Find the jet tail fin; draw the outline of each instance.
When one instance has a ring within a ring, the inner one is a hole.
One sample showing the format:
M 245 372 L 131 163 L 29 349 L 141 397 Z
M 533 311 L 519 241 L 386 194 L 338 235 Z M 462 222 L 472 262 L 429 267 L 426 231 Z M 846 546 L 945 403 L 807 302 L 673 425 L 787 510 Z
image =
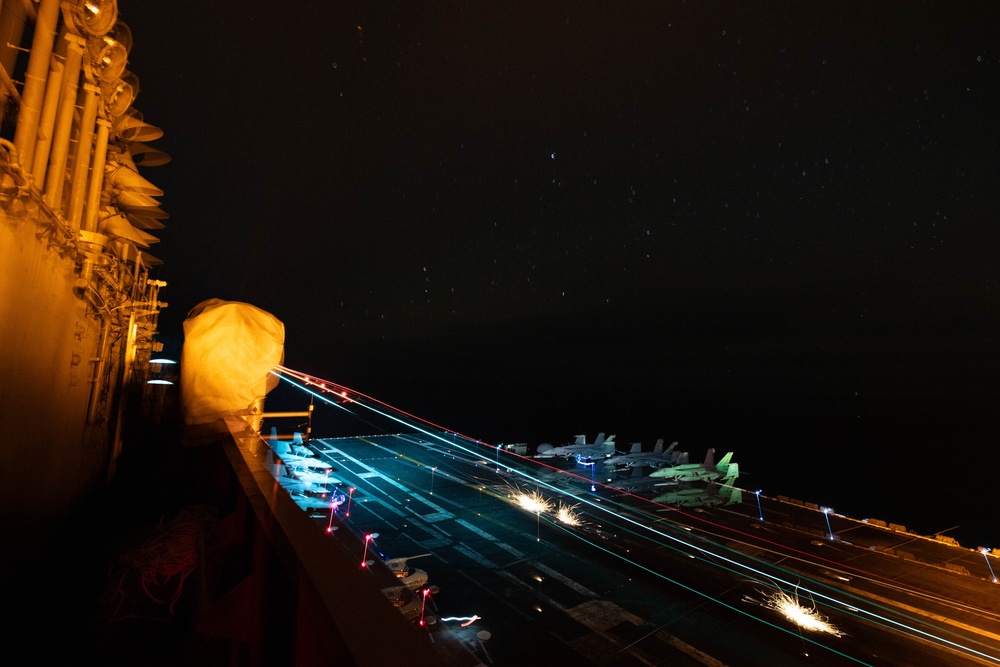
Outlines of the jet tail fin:
M 630 453 L 641 453 L 641 442 L 637 442 L 632 444 L 630 451 Z
M 734 452 L 728 452 L 718 463 L 716 467 L 718 471 L 726 471 L 728 468 Z
M 406 570 L 407 566 L 406 564 L 408 560 L 419 558 L 431 555 L 432 554 L 427 553 L 425 554 L 421 554 L 414 556 L 390 559 L 385 562 L 391 571 L 397 571 Z
M 714 458 L 715 448 L 709 448 L 706 454 L 706 457 L 703 463 L 704 467 L 710 468 L 715 466 Z
M 728 496 L 727 504 L 738 504 L 742 503 L 742 490 L 733 485 L 739 475 L 737 462 L 729 465 L 729 470 L 727 475 L 723 480 L 724 483 L 719 490 L 719 495 L 722 497 Z
M 658 439 L 655 444 L 653 451 L 654 454 L 663 454 L 663 439 Z

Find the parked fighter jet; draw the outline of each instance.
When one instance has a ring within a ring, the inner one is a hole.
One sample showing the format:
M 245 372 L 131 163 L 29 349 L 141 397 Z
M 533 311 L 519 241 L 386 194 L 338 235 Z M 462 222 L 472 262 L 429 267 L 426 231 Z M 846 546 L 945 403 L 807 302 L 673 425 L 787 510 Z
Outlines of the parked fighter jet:
M 307 468 L 296 468 L 282 462 L 279 458 L 275 457 L 272 451 L 268 450 L 265 462 L 265 466 L 282 486 L 291 493 L 300 492 L 326 493 L 330 485 L 340 485 L 342 481 L 332 476 L 328 472 L 320 472 Z
M 422 600 L 413 594 L 415 593 L 404 585 L 398 585 L 381 589 L 383 593 L 390 602 L 407 620 L 412 621 L 420 617 L 422 608 Z
M 333 465 L 316 457 L 314 453 L 309 447 L 305 446 L 300 433 L 294 433 L 292 444 L 278 439 L 276 429 L 272 427 L 271 433 L 268 443 L 275 455 L 288 465 L 295 468 L 330 469 Z
M 579 462 L 589 462 L 604 459 L 615 454 L 614 434 L 606 439 L 603 432 L 598 434 L 597 439 L 592 443 L 587 443 L 584 435 L 577 435 L 573 444 L 554 446 L 547 444 L 539 445 L 535 458 L 574 457 Z
M 328 497 L 318 497 L 295 493 L 291 494 L 292 499 L 303 509 L 327 509 L 339 507 L 347 500 L 343 494 L 335 493 Z
M 402 558 L 396 558 L 385 561 L 389 569 L 394 573 L 401 583 L 405 584 L 411 590 L 415 591 L 427 583 L 428 579 L 427 573 L 421 569 L 411 568 L 407 565 L 407 561 L 412 559 L 430 555 L 431 554 L 419 554 L 421 555 Z
M 716 465 L 714 461 L 714 448 L 710 448 L 703 463 L 699 464 L 682 464 L 661 468 L 651 473 L 650 477 L 672 479 L 680 482 L 709 481 L 721 478 L 730 474 L 730 466 L 735 464 L 729 464 L 734 453 L 730 452 Z
M 674 451 L 679 442 L 673 442 L 665 451 L 663 447 L 663 439 L 658 439 L 652 452 L 642 452 L 640 443 L 634 443 L 629 453 L 612 456 L 605 460 L 605 464 L 611 466 L 625 465 L 631 468 L 647 466 L 658 467 L 669 465 L 687 463 L 687 453 Z
M 690 507 L 713 506 L 724 504 L 737 504 L 742 502 L 742 490 L 734 487 L 733 484 L 739 473 L 735 475 L 727 475 L 723 480 L 723 485 L 719 488 L 716 481 L 710 482 L 706 487 L 682 489 L 674 491 L 655 497 L 654 502 L 671 504 L 683 507 Z M 735 467 L 739 464 L 731 464 Z
M 633 471 L 630 477 L 610 481 L 604 486 L 614 489 L 633 493 L 638 492 L 648 491 L 654 487 L 676 486 L 679 482 L 675 480 L 659 478 L 643 475 L 643 471 L 642 467 L 637 466 L 630 469 Z

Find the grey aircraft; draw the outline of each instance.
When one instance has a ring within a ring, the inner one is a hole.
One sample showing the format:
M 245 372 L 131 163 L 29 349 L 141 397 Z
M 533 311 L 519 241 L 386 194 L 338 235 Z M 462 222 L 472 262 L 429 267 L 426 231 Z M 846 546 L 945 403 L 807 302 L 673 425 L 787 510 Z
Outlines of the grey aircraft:
M 678 442 L 673 442 L 665 451 L 663 445 L 663 439 L 658 439 L 652 452 L 642 452 L 640 443 L 633 443 L 631 450 L 627 453 L 611 456 L 604 461 L 605 465 L 612 466 L 626 466 L 631 468 L 647 466 L 657 468 L 664 466 L 688 463 L 688 452 L 675 452 Z
M 597 437 L 593 443 L 587 443 L 585 435 L 576 435 L 574 443 L 560 446 L 554 446 L 547 444 L 539 445 L 535 458 L 573 457 L 579 462 L 584 463 L 605 459 L 615 454 L 614 434 L 606 439 L 602 431 Z
M 737 504 L 742 502 L 742 490 L 733 486 L 739 472 L 733 475 L 728 475 L 722 480 L 723 484 L 721 487 L 717 486 L 717 482 L 713 481 L 701 488 L 689 488 L 675 490 L 653 498 L 654 502 L 676 505 L 682 507 L 692 507 L 713 506 L 725 504 Z

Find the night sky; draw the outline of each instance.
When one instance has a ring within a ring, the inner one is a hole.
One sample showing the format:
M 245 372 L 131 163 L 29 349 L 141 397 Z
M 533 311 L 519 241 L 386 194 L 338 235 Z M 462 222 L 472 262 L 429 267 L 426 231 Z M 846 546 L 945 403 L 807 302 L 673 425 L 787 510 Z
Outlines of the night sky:
M 208 297 L 247 301 L 286 323 L 286 365 L 350 386 L 487 442 L 563 442 L 578 433 L 616 432 L 620 443 L 678 440 L 699 460 L 707 447 L 736 452 L 743 486 L 820 502 L 852 516 L 877 516 L 927 533 L 949 528 L 966 546 L 1000 546 L 993 519 L 1000 424 L 1000 264 L 998 114 L 1000 107 L 1000 7 L 994 2 L 298 2 L 121 1 L 120 15 L 135 35 L 129 66 L 142 83 L 135 107 L 166 134 L 154 144 L 174 160 L 142 173 L 167 193 L 160 200 L 171 217 L 152 253 L 164 260 L 163 340 L 176 346 L 187 310 Z M 322 436 L 370 432 L 321 411 L 316 428 Z

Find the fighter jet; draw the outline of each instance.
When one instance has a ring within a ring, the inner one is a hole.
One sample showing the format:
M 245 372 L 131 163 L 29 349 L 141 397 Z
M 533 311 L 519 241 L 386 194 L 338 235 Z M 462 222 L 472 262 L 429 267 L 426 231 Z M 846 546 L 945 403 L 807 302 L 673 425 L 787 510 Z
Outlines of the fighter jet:
M 554 446 L 547 444 L 539 445 L 535 458 L 574 457 L 578 462 L 585 463 L 607 458 L 615 454 L 614 434 L 606 439 L 603 432 L 598 434 L 597 439 L 592 443 L 587 443 L 585 435 L 577 435 L 573 444 Z
M 685 507 L 715 506 L 723 504 L 737 504 L 742 502 L 742 490 L 734 487 L 733 484 L 739 473 L 735 475 L 727 475 L 723 480 L 724 484 L 717 488 L 717 482 L 713 481 L 703 488 L 690 488 L 677 490 L 655 497 L 654 502 L 670 504 Z
M 300 492 L 326 493 L 328 485 L 338 485 L 342 483 L 339 479 L 333 477 L 329 474 L 329 470 L 325 473 L 317 472 L 307 468 L 294 468 L 282 462 L 279 458 L 275 457 L 272 451 L 268 450 L 265 462 L 266 467 L 279 483 L 283 487 L 291 493 Z
M 411 590 L 415 591 L 427 583 L 428 579 L 427 573 L 421 569 L 411 568 L 407 565 L 407 561 L 412 559 L 430 555 L 431 554 L 419 554 L 421 555 L 402 558 L 398 558 L 390 559 L 385 562 L 389 569 L 394 573 L 401 583 L 405 584 Z
M 731 466 L 739 466 L 729 463 L 734 453 L 730 452 L 716 465 L 714 461 L 714 448 L 709 448 L 703 464 L 682 464 L 661 468 L 651 473 L 650 477 L 671 479 L 680 482 L 709 481 L 718 479 L 729 475 Z
M 307 457 L 289 454 L 278 454 L 279 458 L 290 467 L 297 469 L 329 470 L 333 467 L 330 463 L 311 456 Z
M 643 475 L 643 471 L 642 467 L 637 466 L 631 468 L 632 472 L 631 476 L 611 481 L 604 485 L 609 488 L 633 493 L 638 492 L 648 491 L 654 487 L 675 486 L 680 482 L 673 480 L 652 477 L 647 475 Z
M 333 468 L 331 464 L 315 457 L 314 453 L 309 447 L 305 446 L 300 433 L 295 433 L 291 445 L 287 442 L 278 439 L 276 430 L 273 426 L 268 443 L 274 453 L 281 461 L 290 466 L 296 468 L 328 469 Z
M 322 497 L 308 496 L 303 494 L 291 493 L 292 499 L 303 509 L 329 509 L 332 507 L 336 508 L 343 504 L 347 499 L 343 494 L 335 493 L 330 497 Z
M 328 472 L 318 472 L 307 469 L 292 469 L 291 476 L 304 482 L 322 486 L 332 485 L 338 485 L 342 483 L 341 480 L 331 476 Z
M 640 443 L 634 443 L 629 453 L 612 456 L 604 461 L 605 465 L 612 466 L 624 465 L 631 468 L 647 466 L 658 467 L 669 465 L 687 463 L 687 452 L 678 452 L 674 451 L 679 442 L 673 442 L 665 451 L 663 447 L 663 439 L 658 439 L 652 452 L 642 452 Z

